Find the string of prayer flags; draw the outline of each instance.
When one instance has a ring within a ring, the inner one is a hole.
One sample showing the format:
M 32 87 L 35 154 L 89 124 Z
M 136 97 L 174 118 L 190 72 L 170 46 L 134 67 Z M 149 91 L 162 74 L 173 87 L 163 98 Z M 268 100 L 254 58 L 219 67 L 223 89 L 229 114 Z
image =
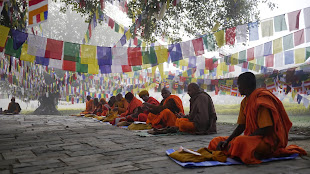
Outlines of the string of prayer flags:
M 54 59 L 60 60 L 62 59 L 63 49 L 63 41 L 53 40 L 55 39 L 49 39 L 48 37 L 45 51 L 45 56 L 43 57 Z
M 28 54 L 35 56 L 44 57 L 45 55 L 45 51 L 47 42 L 47 38 L 29 34 L 28 37 L 27 44 L 28 42 Z
M 21 60 L 25 61 L 34 62 L 35 58 L 35 56 L 31 55 L 28 54 L 28 44 L 24 43 L 22 46 L 21 54 L 20 59 Z
M 157 59 L 157 63 L 160 64 L 161 64 L 168 61 L 168 55 L 169 57 L 168 50 L 166 47 L 167 46 L 155 46 L 155 50 Z
M 195 55 L 198 56 L 204 54 L 204 52 L 203 39 L 201 38 L 196 39 L 192 40 L 193 48 L 194 46 Z
M 17 58 L 20 58 L 21 52 L 21 46 L 19 49 L 15 50 L 13 47 L 13 40 L 12 38 L 8 38 L 5 46 L 5 54 L 13 56 Z
M 299 28 L 299 19 L 301 10 L 299 10 L 292 12 L 288 13 L 289 30 L 289 31 L 298 30 Z
M 13 40 L 13 48 L 16 50 L 20 48 L 24 43 L 27 39 L 28 38 L 28 34 L 14 29 L 12 29 L 11 32 Z
M 78 59 L 77 59 L 80 55 L 80 44 L 72 43 L 68 42 L 64 42 L 64 50 L 63 52 L 64 60 L 69 61 L 77 62 Z
M 182 52 L 181 48 L 180 43 L 175 43 L 177 44 L 170 44 L 169 47 L 169 55 L 172 62 L 179 61 L 177 60 L 182 60 Z
M 97 64 L 96 55 L 96 46 L 88 45 L 80 45 L 81 55 L 81 64 Z M 94 74 L 96 74 L 95 72 Z
M 285 14 L 281 14 L 283 15 L 275 16 L 274 19 L 274 26 L 275 32 L 279 32 L 282 31 L 287 30 L 287 27 L 285 18 Z
M 236 28 L 236 35 L 237 43 L 244 42 L 246 42 L 247 38 L 247 33 L 246 35 L 247 31 L 247 25 L 245 24 L 243 25 L 238 25 Z
M 224 45 L 225 41 L 224 34 L 224 30 L 221 30 L 219 31 L 215 33 L 214 32 L 214 36 L 215 36 L 218 47 L 222 47 Z
M 291 49 L 294 47 L 293 38 L 293 34 L 290 34 L 283 37 L 283 47 L 284 51 Z
M 48 0 L 29 0 L 28 17 L 28 25 L 29 27 L 32 26 L 39 24 L 46 21 L 48 16 Z
M 108 65 L 112 65 L 112 51 L 111 47 L 103 47 L 97 46 L 97 56 L 98 64 L 99 66 Z M 105 70 L 104 72 L 106 72 Z

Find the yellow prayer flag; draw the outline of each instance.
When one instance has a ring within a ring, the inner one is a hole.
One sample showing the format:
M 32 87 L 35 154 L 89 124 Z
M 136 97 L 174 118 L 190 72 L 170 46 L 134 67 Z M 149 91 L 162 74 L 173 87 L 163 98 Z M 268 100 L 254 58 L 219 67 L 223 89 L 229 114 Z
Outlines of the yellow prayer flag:
M 66 96 L 66 101 L 69 102 L 69 96 Z
M 132 36 L 131 32 L 130 31 L 129 29 L 125 34 L 126 36 L 126 40 L 129 40 Z
M 155 50 L 157 58 L 157 62 L 158 64 L 163 63 L 168 61 L 168 49 L 164 46 L 155 46 Z
M 188 71 L 184 71 L 182 74 L 183 77 L 188 77 L 187 72 Z
M 99 11 L 100 10 L 96 9 L 96 19 L 99 19 Z
M 151 64 L 143 64 L 141 65 L 142 69 L 146 69 L 151 67 Z
M 197 78 L 192 78 L 191 81 L 191 83 L 197 83 Z
M 292 99 L 294 100 L 295 97 L 297 93 L 295 90 L 292 90 Z
M 225 41 L 224 36 L 224 30 L 221 30 L 215 33 L 214 34 L 214 35 L 216 39 L 217 44 L 220 48 L 221 47 L 224 45 L 224 39 Z
M 220 26 L 219 22 L 216 22 L 215 26 L 212 28 L 212 32 L 214 32 L 218 30 Z
M 24 43 L 22 46 L 21 54 L 20 59 L 21 60 L 25 61 L 34 62 L 35 58 L 35 56 L 29 55 L 28 52 L 28 44 Z
M 152 69 L 152 77 L 154 77 L 156 70 L 157 66 L 153 66 Z
M 133 78 L 134 74 L 134 72 L 129 72 L 125 73 L 127 74 L 129 78 Z
M 276 54 L 283 51 L 282 44 L 282 37 L 274 40 L 273 41 L 273 54 Z
M 163 64 L 159 64 L 158 66 L 160 74 L 162 79 L 165 79 L 164 68 L 163 69 Z
M 229 86 L 233 85 L 233 80 L 226 80 L 226 85 L 230 85 Z
M 5 45 L 9 31 L 10 31 L 10 28 L 0 25 L 0 47 L 5 47 Z
M 188 63 L 187 59 L 181 59 L 183 60 L 179 60 L 179 66 L 183 66 L 188 67 Z
M 97 64 L 96 61 L 97 61 L 96 56 L 96 48 L 98 47 L 91 45 L 79 45 L 81 46 L 80 51 L 81 49 L 81 64 Z M 90 67 L 87 68 L 90 69 Z
M 236 53 L 231 55 L 231 65 L 237 65 L 238 63 L 238 55 L 239 57 L 238 53 L 239 52 Z
M 298 48 L 300 49 L 295 49 L 294 52 L 295 56 L 294 54 L 295 58 L 295 64 L 304 63 L 306 58 L 305 52 L 306 54 L 305 48 Z
M 204 74 L 209 74 L 209 70 L 204 70 Z
M 217 68 L 216 76 L 218 77 L 223 75 L 223 73 L 222 68 L 217 67 L 219 68 Z
M 123 34 L 124 32 L 124 26 L 121 24 L 119 24 L 119 33 Z
M 117 94 L 117 90 L 114 90 L 113 93 L 114 96 L 118 95 Z
M 96 64 L 89 64 L 88 67 L 88 73 L 91 74 L 98 74 L 99 70 L 99 66 Z

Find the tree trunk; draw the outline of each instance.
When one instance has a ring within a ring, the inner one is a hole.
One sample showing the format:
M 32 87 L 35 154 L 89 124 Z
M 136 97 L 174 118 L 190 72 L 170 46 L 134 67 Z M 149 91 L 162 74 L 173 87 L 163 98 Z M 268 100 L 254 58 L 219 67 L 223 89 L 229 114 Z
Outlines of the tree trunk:
M 57 93 L 49 93 L 49 96 L 43 95 L 39 97 L 40 106 L 35 110 L 33 114 L 36 115 L 61 115 L 59 111 L 56 108 L 56 106 L 58 103 L 59 94 Z

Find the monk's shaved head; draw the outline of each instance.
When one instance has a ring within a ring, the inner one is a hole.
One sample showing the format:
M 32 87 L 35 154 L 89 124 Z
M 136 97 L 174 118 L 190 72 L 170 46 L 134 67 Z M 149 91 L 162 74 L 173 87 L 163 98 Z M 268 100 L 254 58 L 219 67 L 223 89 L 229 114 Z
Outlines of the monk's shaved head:
M 194 83 L 190 83 L 188 86 L 188 88 L 192 88 L 194 90 L 199 90 L 201 88 L 197 85 L 199 84 Z
M 164 99 L 170 96 L 171 93 L 169 89 L 165 87 L 161 90 L 161 94 Z
M 161 90 L 161 92 L 170 93 L 171 93 L 169 89 L 165 87 Z

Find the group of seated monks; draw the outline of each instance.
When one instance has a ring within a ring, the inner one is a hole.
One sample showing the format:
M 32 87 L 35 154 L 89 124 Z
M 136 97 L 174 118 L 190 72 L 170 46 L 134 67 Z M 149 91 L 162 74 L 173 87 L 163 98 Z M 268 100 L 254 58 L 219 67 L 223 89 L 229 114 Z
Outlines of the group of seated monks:
M 256 79 L 254 73 L 247 72 L 239 75 L 237 83 L 240 94 L 245 96 L 241 103 L 239 115 L 237 122 L 238 125 L 229 137 L 217 137 L 211 140 L 208 149 L 223 151 L 225 155 L 241 159 L 245 163 L 250 164 L 261 163 L 260 159 L 277 156 L 295 153 L 306 155 L 306 152 L 301 148 L 295 145 L 287 146 L 288 140 L 288 134 L 292 124 L 284 108 L 282 103 L 273 93 L 266 89 L 262 88 L 256 88 Z M 149 96 L 148 91 L 144 90 L 139 93 L 139 97 L 145 102 L 143 103 L 130 92 L 127 93 L 124 99 L 120 93 L 115 97 L 111 97 L 108 103 L 102 98 L 99 103 L 96 97 L 93 101 L 87 96 L 86 110 L 82 114 L 92 113 L 98 115 L 104 115 L 113 119 L 108 119 L 112 124 L 123 125 L 137 121 L 145 122 L 151 125 L 153 129 L 148 132 L 153 134 L 174 132 L 179 131 L 194 134 L 212 134 L 217 133 L 216 126 L 216 122 L 217 118 L 212 99 L 207 93 L 200 89 L 197 84 L 192 83 L 188 85 L 188 94 L 190 97 L 190 109 L 189 114 L 185 115 L 181 99 L 175 95 L 171 95 L 171 92 L 166 88 L 162 88 L 161 93 L 163 99 L 160 103 L 154 98 Z
M 19 104 L 20 103 L 15 102 L 15 97 L 13 97 L 12 96 L 11 101 L 8 106 L 8 109 L 3 111 L 3 114 L 14 114 L 12 115 L 16 114 L 19 114 L 21 110 L 21 108 Z M 1 113 L 2 115 L 2 111 L 1 109 Z

